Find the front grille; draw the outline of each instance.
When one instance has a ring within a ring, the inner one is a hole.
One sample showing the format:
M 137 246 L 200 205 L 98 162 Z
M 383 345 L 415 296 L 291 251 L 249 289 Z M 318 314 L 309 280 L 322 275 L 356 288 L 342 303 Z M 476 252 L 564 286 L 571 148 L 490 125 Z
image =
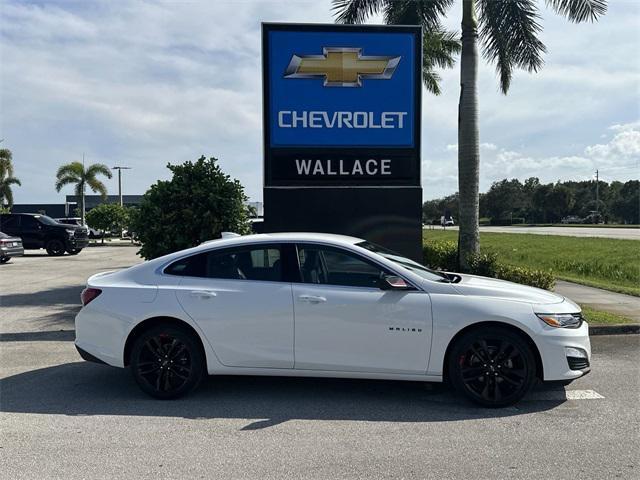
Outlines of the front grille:
M 590 365 L 588 359 L 584 358 L 574 357 L 567 357 L 568 365 L 569 363 L 569 368 L 572 370 L 582 370 L 588 368 L 589 368 Z
M 88 237 L 88 233 L 86 229 L 76 229 L 75 232 L 74 236 L 79 239 L 85 239 Z

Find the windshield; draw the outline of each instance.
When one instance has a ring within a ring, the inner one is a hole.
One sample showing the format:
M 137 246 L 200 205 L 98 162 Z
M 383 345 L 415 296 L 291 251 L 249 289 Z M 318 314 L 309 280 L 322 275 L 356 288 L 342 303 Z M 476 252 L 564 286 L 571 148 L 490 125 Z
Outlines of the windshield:
M 451 281 L 444 274 L 430 269 L 414 261 L 386 248 L 367 241 L 363 241 L 355 245 L 378 254 L 387 259 L 392 261 L 406 269 L 426 279 L 433 281 Z

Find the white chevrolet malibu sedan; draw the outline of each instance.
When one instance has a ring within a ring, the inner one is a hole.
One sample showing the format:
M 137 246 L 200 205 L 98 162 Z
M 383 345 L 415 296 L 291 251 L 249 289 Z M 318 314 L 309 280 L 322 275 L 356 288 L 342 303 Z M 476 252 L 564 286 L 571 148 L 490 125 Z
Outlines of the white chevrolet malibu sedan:
M 440 382 L 446 380 L 470 399 L 484 406 L 504 406 L 519 401 L 536 380 L 569 382 L 589 372 L 591 355 L 588 328 L 578 305 L 557 294 L 509 282 L 475 276 L 433 271 L 411 260 L 362 239 L 329 234 L 283 233 L 221 238 L 116 272 L 93 275 L 82 295 L 83 307 L 76 318 L 76 346 L 83 359 L 129 368 L 142 390 L 158 399 L 176 398 L 194 389 L 206 374 L 335 377 Z

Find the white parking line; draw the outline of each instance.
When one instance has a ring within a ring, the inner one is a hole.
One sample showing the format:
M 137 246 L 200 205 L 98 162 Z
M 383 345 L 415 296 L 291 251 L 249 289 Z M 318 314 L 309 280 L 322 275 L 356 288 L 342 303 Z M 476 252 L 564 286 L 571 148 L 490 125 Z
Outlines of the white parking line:
M 606 398 L 594 390 L 551 390 L 549 391 L 542 391 L 534 392 L 529 395 L 528 400 L 533 401 L 551 401 L 574 400 L 601 399 Z
M 566 393 L 566 398 L 570 400 L 596 399 L 604 399 L 605 397 L 593 390 L 568 390 L 564 393 Z

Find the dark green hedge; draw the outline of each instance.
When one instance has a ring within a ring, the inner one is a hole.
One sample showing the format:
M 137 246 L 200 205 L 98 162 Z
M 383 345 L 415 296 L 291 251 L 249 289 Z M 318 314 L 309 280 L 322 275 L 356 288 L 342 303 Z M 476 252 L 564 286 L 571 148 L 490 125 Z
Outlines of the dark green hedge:
M 467 273 L 506 280 L 548 290 L 552 290 L 556 281 L 551 271 L 529 269 L 500 263 L 495 253 L 481 253 L 472 257 L 469 262 L 470 269 Z M 423 246 L 423 252 L 424 264 L 434 269 L 454 272 L 458 270 L 457 254 L 457 245 L 452 241 L 429 242 Z

